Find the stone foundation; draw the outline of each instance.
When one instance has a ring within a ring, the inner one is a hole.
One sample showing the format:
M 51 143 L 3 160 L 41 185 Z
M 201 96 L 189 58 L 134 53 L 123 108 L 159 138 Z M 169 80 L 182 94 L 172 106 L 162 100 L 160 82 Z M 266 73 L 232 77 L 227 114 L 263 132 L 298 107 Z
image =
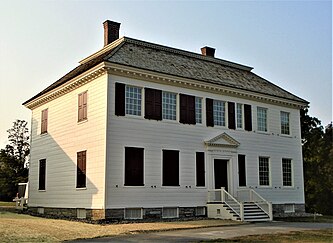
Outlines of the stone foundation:
M 47 216 L 57 218 L 77 218 L 81 216 L 85 209 L 85 217 L 81 217 L 91 220 L 99 220 L 103 219 L 118 220 L 124 220 L 125 212 L 125 208 L 117 209 L 87 209 L 65 208 L 29 207 L 27 212 L 34 215 Z M 142 219 L 147 220 L 154 220 L 163 219 L 162 215 L 163 213 L 163 208 L 144 208 L 142 211 Z M 196 215 L 196 207 L 178 207 L 178 218 L 184 219 L 184 218 L 207 217 L 206 206 L 205 209 L 205 215 Z
M 305 211 L 305 204 L 273 204 L 272 206 L 273 208 L 273 217 L 298 217 L 305 216 L 307 215 Z M 292 206 L 290 205 L 293 205 L 294 210 L 292 211 L 287 210 Z

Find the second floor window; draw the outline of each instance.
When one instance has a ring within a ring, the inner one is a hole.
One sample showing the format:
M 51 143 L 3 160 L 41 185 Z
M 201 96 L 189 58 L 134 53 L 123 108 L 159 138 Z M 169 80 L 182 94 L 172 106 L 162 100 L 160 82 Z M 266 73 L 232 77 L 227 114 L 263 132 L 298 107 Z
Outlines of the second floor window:
M 141 92 L 141 88 L 137 87 L 131 86 L 126 85 L 125 94 L 126 106 L 126 114 L 131 115 L 141 116 L 141 101 L 142 97 Z
M 267 110 L 266 108 L 258 107 L 257 108 L 257 127 L 258 131 L 267 132 Z
M 213 109 L 214 125 L 221 126 L 225 126 L 225 103 L 224 101 L 214 100 L 213 103 Z
M 87 119 L 87 91 L 84 92 L 79 94 L 78 97 L 78 120 L 79 122 Z
M 48 117 L 48 109 L 44 109 L 43 111 L 42 109 L 41 125 L 41 134 L 46 133 L 47 133 Z
M 290 113 L 281 111 L 280 115 L 281 123 L 281 134 L 290 135 L 290 131 L 289 118 L 289 114 Z
M 195 97 L 195 106 L 196 122 L 198 124 L 202 124 L 202 98 L 198 97 Z
M 237 118 L 236 121 L 237 125 L 237 128 L 242 129 L 243 127 L 243 106 L 244 105 L 237 103 L 237 110 L 236 114 Z
M 176 100 L 177 95 L 174 93 L 168 92 L 164 92 L 163 90 L 162 95 L 162 118 L 166 120 L 176 120 L 176 107 L 177 107 L 176 103 L 177 98 Z

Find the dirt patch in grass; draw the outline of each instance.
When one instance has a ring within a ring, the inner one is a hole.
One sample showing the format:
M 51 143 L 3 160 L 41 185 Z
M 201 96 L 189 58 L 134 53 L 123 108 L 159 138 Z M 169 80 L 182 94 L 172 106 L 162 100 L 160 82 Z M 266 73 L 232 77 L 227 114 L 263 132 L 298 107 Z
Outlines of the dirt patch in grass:
M 305 242 L 309 243 L 318 242 L 333 242 L 333 232 L 331 228 L 326 230 L 312 230 L 292 232 L 283 234 L 280 233 L 278 234 L 251 235 L 249 236 L 230 238 L 232 239 L 219 239 L 207 241 L 199 241 L 202 242 L 217 242 L 230 243 L 234 242 L 247 243 L 271 243 L 269 242 L 278 243 L 290 243 L 288 242 L 297 243 L 301 243 Z
M 116 224 L 104 224 L 106 225 L 92 224 L 65 220 L 41 218 L 23 214 L 17 214 L 9 212 L 0 212 L 0 238 L 2 242 L 56 242 L 68 240 L 102 237 L 119 235 L 121 234 L 134 233 L 146 231 L 159 231 L 177 229 L 183 229 L 207 227 L 220 226 L 235 224 L 239 224 L 237 222 L 226 220 L 202 220 L 190 221 L 168 222 L 140 223 Z

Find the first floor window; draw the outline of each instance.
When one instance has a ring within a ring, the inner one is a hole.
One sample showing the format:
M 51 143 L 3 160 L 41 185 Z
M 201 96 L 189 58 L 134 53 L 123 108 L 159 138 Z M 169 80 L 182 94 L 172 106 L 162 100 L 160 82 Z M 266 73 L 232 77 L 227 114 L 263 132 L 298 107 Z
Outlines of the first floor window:
M 257 125 L 258 131 L 260 131 L 267 132 L 267 110 L 266 108 L 258 107 L 257 108 Z
M 126 85 L 125 94 L 126 106 L 125 104 L 126 114 L 131 115 L 141 116 L 141 99 L 142 101 L 141 92 L 141 88 L 137 87 L 131 86 Z
M 237 116 L 236 122 L 237 124 L 237 128 L 242 129 L 243 127 L 243 105 L 238 103 L 237 104 L 237 112 L 236 116 Z
M 42 109 L 41 125 L 41 134 L 46 133 L 47 133 L 48 117 L 48 109 L 44 109 L 43 111 Z
M 282 165 L 283 181 L 283 186 L 292 186 L 292 161 L 291 159 L 287 159 L 283 158 L 282 161 Z
M 289 121 L 289 114 L 290 113 L 281 111 L 280 115 L 281 123 L 281 134 L 289 135 L 290 134 Z
M 163 90 L 162 95 L 162 118 L 168 120 L 176 120 L 176 99 L 177 95 L 174 93 L 168 92 L 164 92 Z
M 195 106 L 196 122 L 198 124 L 202 124 L 202 98 L 198 97 L 195 97 Z
M 78 120 L 79 122 L 87 119 L 87 91 L 84 92 L 79 94 L 78 97 Z
M 77 179 L 76 188 L 85 188 L 86 186 L 86 151 L 80 151 L 82 152 L 77 152 Z
M 205 156 L 204 152 L 196 152 L 196 186 L 199 187 L 204 187 L 205 185 Z
M 225 101 L 213 100 L 213 109 L 214 125 L 221 126 L 225 126 Z
M 47 188 L 45 187 L 46 181 L 46 159 L 43 159 L 39 160 L 39 188 L 37 189 L 41 190 L 45 190 Z
M 165 186 L 179 186 L 179 151 L 175 150 L 163 150 L 163 159 L 162 164 L 163 162 L 162 171 L 163 169 L 162 175 L 162 185 Z
M 142 148 L 130 147 L 125 147 L 125 186 L 143 186 L 144 184 L 144 149 Z
M 259 157 L 259 185 L 262 186 L 269 186 L 270 184 L 270 173 L 269 162 L 269 158 L 267 157 Z

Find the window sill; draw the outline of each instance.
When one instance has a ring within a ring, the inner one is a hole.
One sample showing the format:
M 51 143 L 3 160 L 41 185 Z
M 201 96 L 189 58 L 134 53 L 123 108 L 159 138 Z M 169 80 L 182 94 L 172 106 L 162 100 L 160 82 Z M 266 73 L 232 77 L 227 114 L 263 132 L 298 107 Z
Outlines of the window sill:
M 137 185 L 139 186 L 131 185 L 124 185 L 123 188 L 145 188 L 145 185 Z
M 257 131 L 258 134 L 269 135 L 271 134 L 267 131 Z
M 290 134 L 280 134 L 280 137 L 291 138 L 292 138 L 292 135 Z
M 78 188 L 75 189 L 78 191 L 83 190 L 87 190 L 87 188 L 85 187 L 80 188 L 82 187 Z
M 38 189 L 39 192 L 46 192 L 46 189 L 41 189 L 43 190 Z
M 47 136 L 48 134 L 47 130 L 46 132 L 40 133 L 40 136 Z
M 88 119 L 84 119 L 84 120 L 77 121 L 77 123 L 78 125 L 88 122 Z
M 171 189 L 180 188 L 180 185 L 176 186 L 165 186 L 163 184 L 161 188 L 166 189 Z

